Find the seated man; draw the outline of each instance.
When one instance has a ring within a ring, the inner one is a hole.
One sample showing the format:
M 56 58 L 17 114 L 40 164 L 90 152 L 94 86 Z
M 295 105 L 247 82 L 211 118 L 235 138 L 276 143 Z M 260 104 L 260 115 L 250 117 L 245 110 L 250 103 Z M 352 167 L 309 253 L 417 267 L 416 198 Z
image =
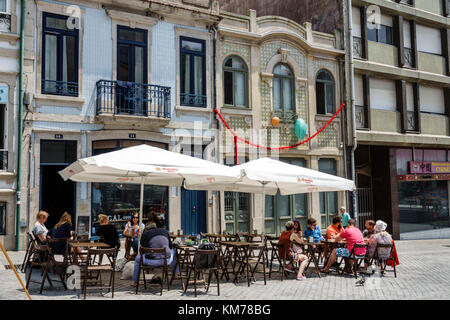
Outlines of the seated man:
M 311 235 L 313 238 L 316 243 L 320 241 L 325 240 L 322 235 L 319 226 L 317 226 L 317 222 L 316 219 L 312 218 L 309 218 L 307 222 L 309 224 L 308 225 L 304 233 L 304 236 L 308 239 Z
M 365 223 L 365 230 L 363 232 L 363 237 L 366 238 L 370 238 L 375 232 L 374 228 L 375 226 L 375 222 L 372 220 L 367 220 Z
M 178 270 L 174 270 L 177 264 L 176 257 L 176 250 L 172 246 L 171 240 L 168 231 L 164 228 L 157 228 L 156 223 L 150 221 L 145 227 L 143 234 L 142 234 L 140 243 L 142 247 L 149 248 L 164 248 L 166 252 L 167 265 L 170 265 L 172 273 L 178 273 Z M 133 277 L 133 281 L 132 285 L 136 287 L 137 283 L 139 274 L 139 264 L 141 259 L 143 259 L 143 264 L 149 266 L 159 267 L 164 265 L 164 256 L 153 255 L 148 254 L 142 257 L 139 253 L 136 257 L 135 261 Z
M 327 240 L 334 239 L 341 234 L 344 230 L 343 226 L 342 225 L 342 218 L 339 216 L 335 216 L 332 221 L 332 224 L 327 228 L 326 232 Z
M 350 254 L 355 244 L 364 244 L 364 239 L 362 233 L 359 229 L 355 227 L 355 220 L 351 218 L 348 222 L 348 226 L 335 240 L 338 242 L 343 239 L 347 239 L 347 248 L 337 248 L 333 250 L 331 254 L 327 264 L 320 272 L 329 273 L 330 267 L 336 262 L 338 257 L 350 257 Z M 356 248 L 354 252 L 356 256 L 365 256 L 366 252 L 366 248 Z M 350 262 L 350 269 L 352 266 L 352 262 Z

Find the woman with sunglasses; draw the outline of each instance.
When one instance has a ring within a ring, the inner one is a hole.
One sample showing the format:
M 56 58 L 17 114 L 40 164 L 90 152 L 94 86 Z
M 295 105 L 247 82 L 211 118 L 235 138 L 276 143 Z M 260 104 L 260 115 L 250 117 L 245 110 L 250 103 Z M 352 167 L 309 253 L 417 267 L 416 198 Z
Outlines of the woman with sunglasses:
M 136 211 L 132 216 L 130 220 L 126 225 L 123 233 L 125 236 L 132 237 L 133 239 L 132 246 L 134 254 L 138 252 L 138 242 L 139 232 L 140 230 L 144 230 L 145 226 L 142 222 L 140 228 L 139 225 L 139 215 Z

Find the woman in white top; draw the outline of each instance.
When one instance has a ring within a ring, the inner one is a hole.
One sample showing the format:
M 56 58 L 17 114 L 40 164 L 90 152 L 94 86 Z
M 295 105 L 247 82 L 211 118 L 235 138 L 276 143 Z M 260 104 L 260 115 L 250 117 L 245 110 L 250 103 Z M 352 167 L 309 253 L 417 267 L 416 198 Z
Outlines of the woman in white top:
M 136 211 L 132 216 L 131 220 L 126 224 L 123 234 L 128 237 L 132 237 L 133 239 L 132 247 L 134 252 L 137 253 L 138 251 L 139 232 L 140 230 L 144 230 L 145 226 L 142 222 L 140 228 L 139 225 L 139 215 Z
M 36 218 L 36 222 L 33 227 L 32 231 L 38 242 L 42 243 L 46 242 L 46 238 L 48 233 L 48 230 L 44 224 L 47 220 L 49 215 L 47 212 L 40 210 L 42 211 L 39 211 Z

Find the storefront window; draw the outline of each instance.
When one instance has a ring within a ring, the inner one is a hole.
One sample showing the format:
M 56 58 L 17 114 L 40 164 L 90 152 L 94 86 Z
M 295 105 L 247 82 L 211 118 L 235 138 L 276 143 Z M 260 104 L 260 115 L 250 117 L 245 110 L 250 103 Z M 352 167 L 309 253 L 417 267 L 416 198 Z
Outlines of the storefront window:
M 140 185 L 135 184 L 92 183 L 92 199 L 91 203 L 92 213 L 92 236 L 95 236 L 95 230 L 98 225 L 98 215 L 103 214 L 107 215 L 111 223 L 115 225 L 120 235 L 121 235 L 126 224 L 130 219 L 133 213 L 139 211 L 140 203 Z M 151 185 L 145 185 L 144 190 L 143 223 L 148 222 L 149 213 L 154 211 L 167 227 L 168 224 L 168 187 Z M 130 140 L 109 140 L 105 141 L 97 141 L 93 143 L 93 155 L 97 155 L 135 145 L 146 144 L 167 149 L 167 145 L 163 144 L 142 141 Z
M 436 229 L 448 228 L 450 226 L 449 222 L 448 193 L 448 181 L 415 181 L 413 182 L 400 182 L 398 191 L 399 195 L 399 208 L 400 230 L 401 234 L 427 231 L 431 233 L 436 232 Z

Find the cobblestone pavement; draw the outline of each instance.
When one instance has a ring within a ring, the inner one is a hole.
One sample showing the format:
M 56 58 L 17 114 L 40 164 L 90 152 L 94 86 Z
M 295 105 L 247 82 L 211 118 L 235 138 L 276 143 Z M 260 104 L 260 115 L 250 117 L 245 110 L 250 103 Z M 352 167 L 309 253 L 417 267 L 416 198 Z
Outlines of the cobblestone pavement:
M 161 297 L 159 293 L 159 287 L 142 290 L 136 296 L 130 284 L 131 280 L 121 281 L 118 272 L 114 299 L 147 300 L 169 299 L 174 300 L 188 299 L 195 300 L 231 299 L 236 300 L 299 299 L 323 299 L 356 300 L 364 299 L 373 300 L 391 299 L 396 300 L 429 299 L 450 299 L 450 239 L 443 240 L 431 240 L 397 241 L 396 243 L 400 264 L 397 268 L 397 279 L 391 271 L 384 277 L 375 276 L 367 277 L 364 286 L 358 286 L 354 277 L 346 276 L 340 276 L 334 273 L 318 278 L 312 269 L 308 270 L 308 278 L 304 281 L 296 281 L 294 275 L 290 275 L 288 280 L 281 281 L 278 272 L 265 284 L 260 276 L 249 288 L 245 280 L 237 285 L 231 282 L 221 282 L 219 298 L 215 284 L 211 286 L 210 291 L 206 294 L 200 285 L 198 297 L 194 298 L 193 286 L 189 288 L 187 294 L 183 294 L 178 280 L 169 291 L 165 288 Z M 0 299 L 9 299 L 16 300 L 27 298 L 12 270 L 4 266 L 9 264 L 0 251 Z M 82 299 L 81 290 L 63 290 L 61 283 L 54 283 L 53 289 L 46 281 L 43 294 L 39 294 L 39 284 L 30 283 L 30 294 L 34 300 L 45 300 L 54 299 L 75 300 Z M 102 299 L 111 299 L 111 293 L 88 292 L 87 300 Z M 25 252 L 8 252 L 14 264 L 20 265 Z M 37 281 L 40 277 L 40 271 L 36 269 L 33 273 Z M 19 271 L 20 277 L 25 282 L 26 278 L 24 274 Z

